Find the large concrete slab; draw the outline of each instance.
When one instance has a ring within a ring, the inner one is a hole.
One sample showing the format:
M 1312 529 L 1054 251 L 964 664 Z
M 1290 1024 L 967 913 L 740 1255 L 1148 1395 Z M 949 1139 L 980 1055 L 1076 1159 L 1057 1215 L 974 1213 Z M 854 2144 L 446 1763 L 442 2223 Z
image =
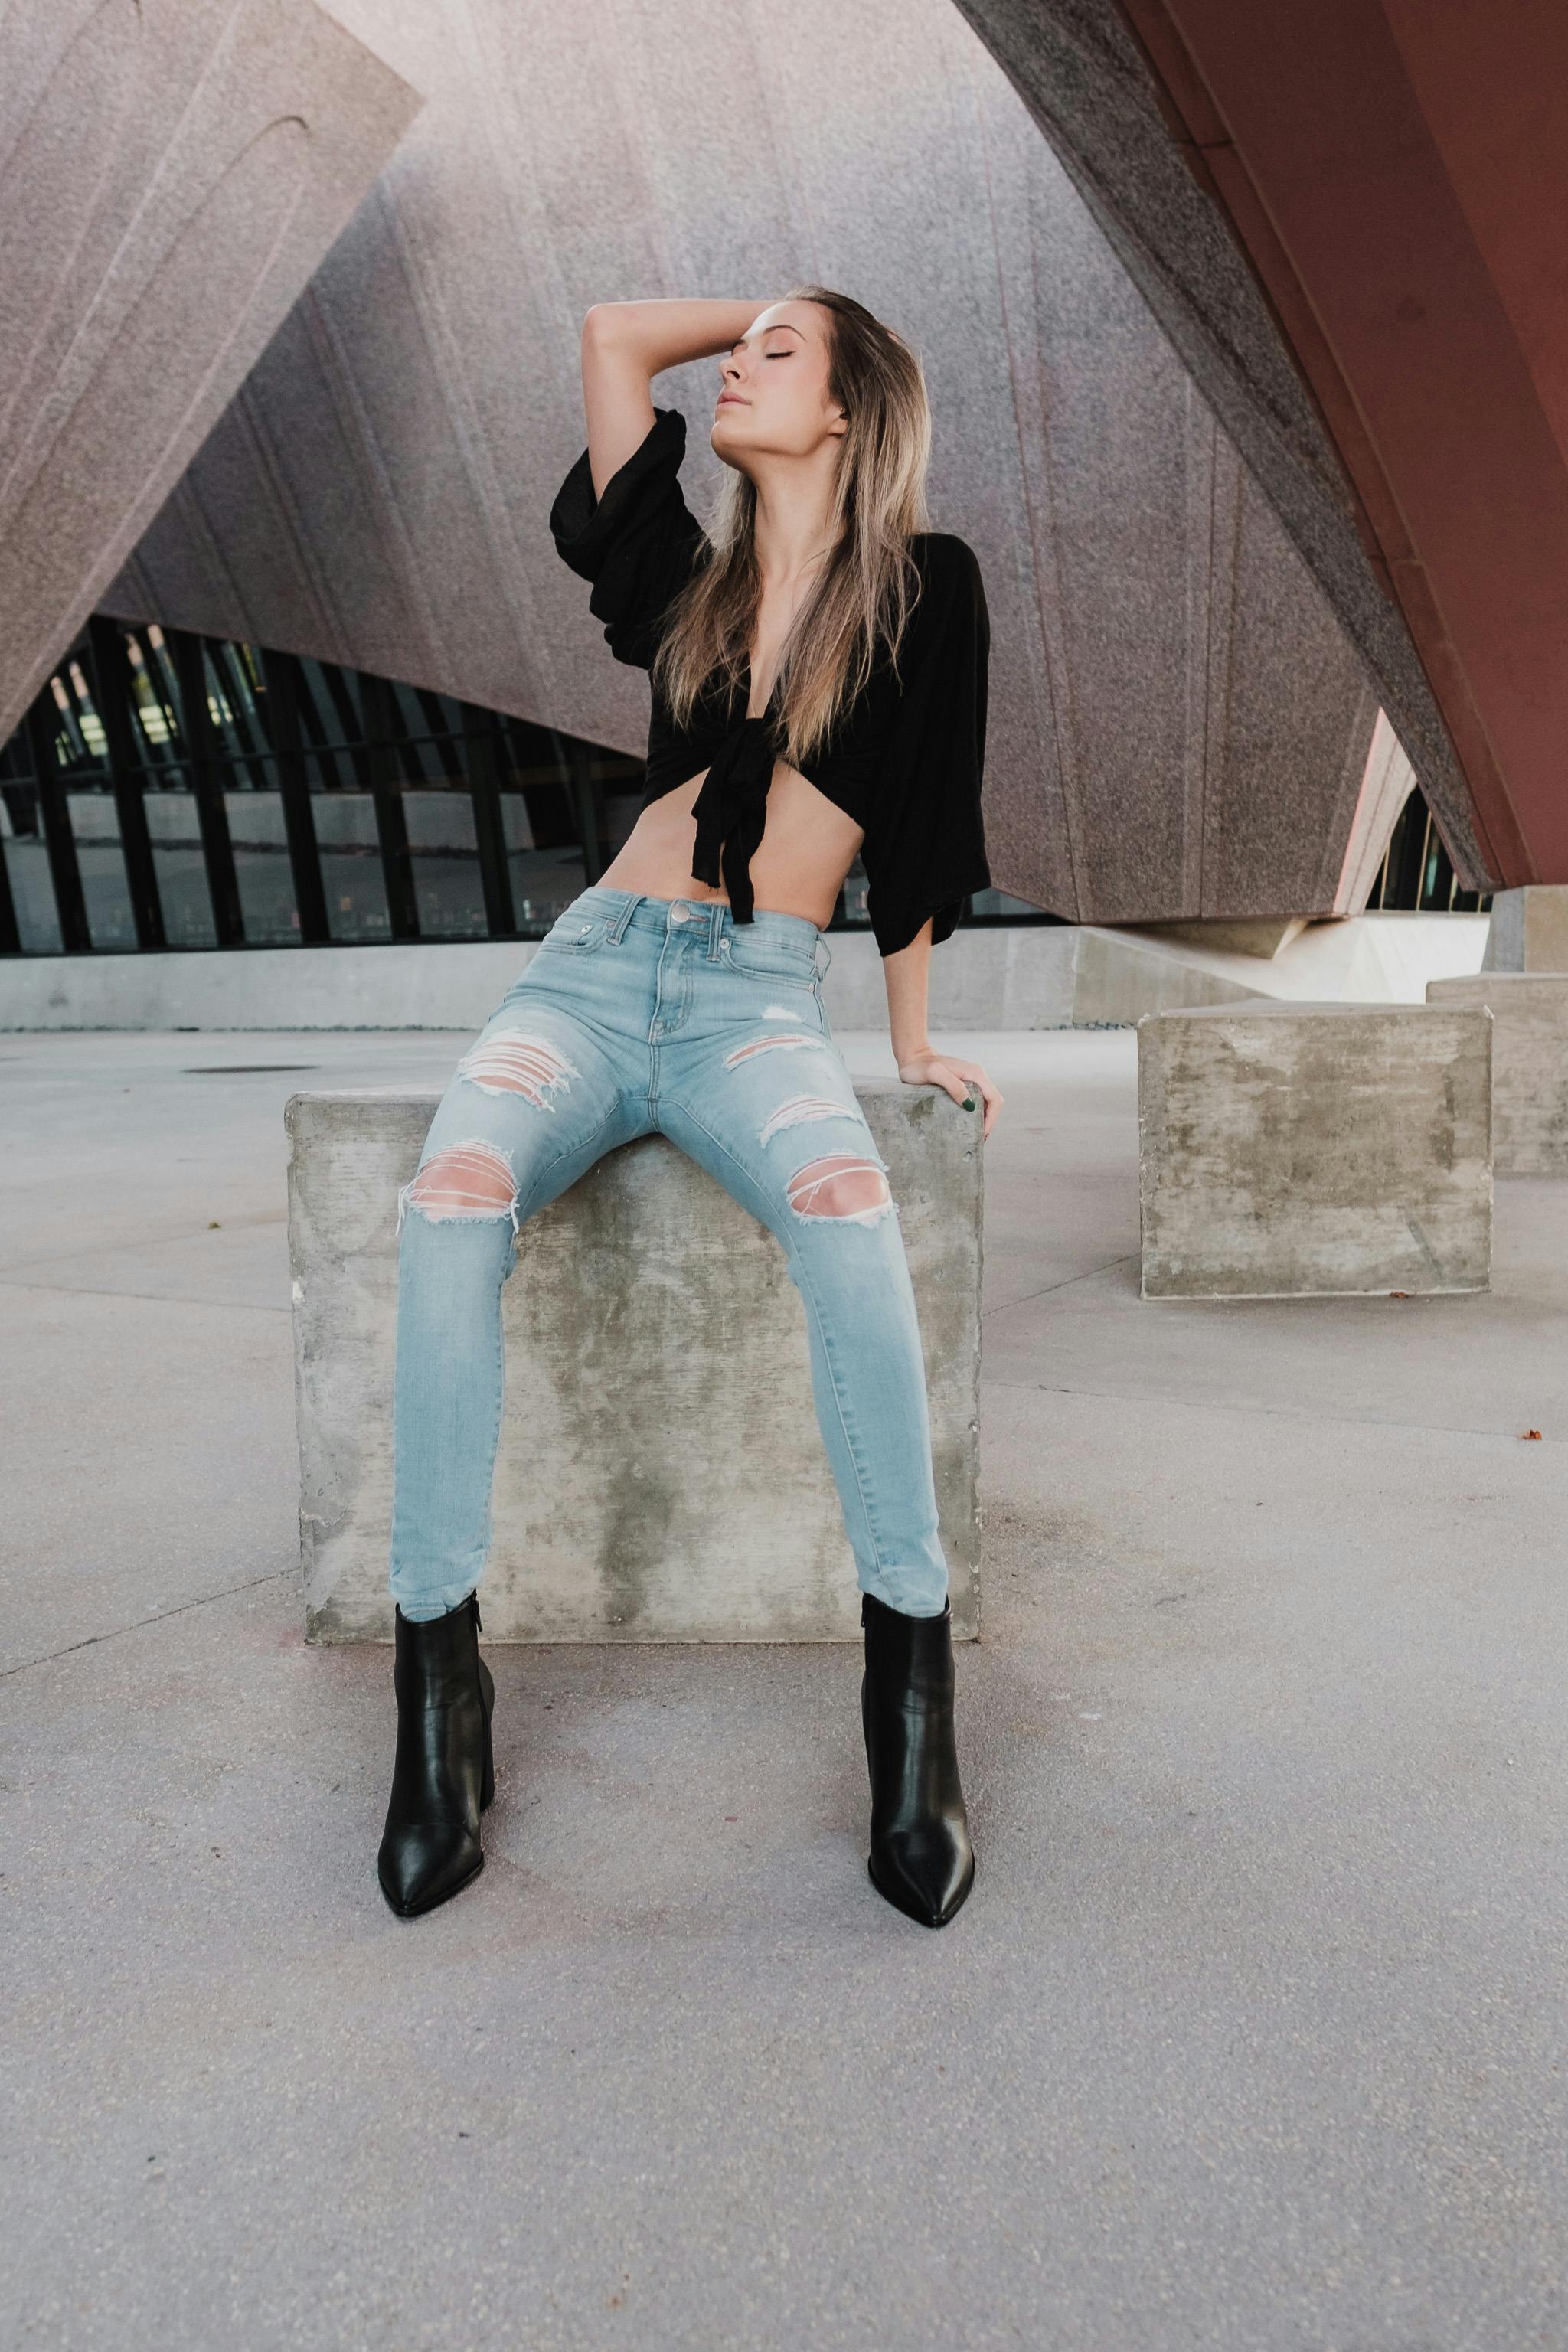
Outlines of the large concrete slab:
M 1147 1298 L 1420 1293 L 1485 1289 L 1489 1276 L 1492 1202 L 1490 1126 L 1491 1016 L 1483 1007 L 1370 1007 L 1275 1003 L 1202 1008 L 1148 1015 L 1139 1025 L 1142 1293 Z
M 1494 1168 L 1512 1175 L 1568 1172 L 1568 969 L 1559 972 L 1485 971 L 1479 976 L 1430 982 L 1427 1002 L 1447 1007 L 1483 1006 L 1493 1017 L 1492 1129 Z
M 519 1269 L 502 1295 L 507 1382 L 494 1493 L 494 1545 L 482 1590 L 486 1636 L 497 1642 L 858 1640 L 857 1573 L 816 1419 L 804 1306 L 777 1239 L 664 1136 L 614 1150 L 521 1228 Z M 391 1518 L 399 1188 L 412 1177 L 438 1096 L 316 1093 L 289 1100 L 289 1220 L 301 1474 L 300 1528 L 308 1631 L 319 1640 L 391 1640 L 394 1611 L 385 1588 Z M 973 1637 L 980 1612 L 977 1453 L 983 1165 L 977 1126 L 949 1097 L 891 1081 L 858 1088 L 899 1207 L 924 1347 L 942 1538 L 950 1567 L 954 1632 Z

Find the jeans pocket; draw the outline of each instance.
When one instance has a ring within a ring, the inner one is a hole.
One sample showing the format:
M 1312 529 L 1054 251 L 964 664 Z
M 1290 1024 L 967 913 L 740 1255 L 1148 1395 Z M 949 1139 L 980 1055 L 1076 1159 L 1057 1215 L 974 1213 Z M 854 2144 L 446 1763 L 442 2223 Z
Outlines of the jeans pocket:
M 775 943 L 748 945 L 738 950 L 734 940 L 727 935 L 721 940 L 722 961 L 726 968 L 742 977 L 773 988 L 792 986 L 815 992 L 817 982 L 815 951 L 808 950 L 796 952 Z
M 604 945 L 608 933 L 611 919 L 608 913 L 587 919 L 568 909 L 538 943 L 540 952 L 565 953 L 578 956 L 593 952 Z

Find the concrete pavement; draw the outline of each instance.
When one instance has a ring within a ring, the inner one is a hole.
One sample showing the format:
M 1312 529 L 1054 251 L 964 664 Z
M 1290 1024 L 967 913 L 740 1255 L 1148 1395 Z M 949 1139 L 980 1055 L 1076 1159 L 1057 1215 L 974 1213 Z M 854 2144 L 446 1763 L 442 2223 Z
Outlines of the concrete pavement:
M 33 2347 L 1052 2347 L 1077 2352 L 1448 2352 L 1568 2344 L 1565 1748 L 1568 1181 L 1499 1180 L 1493 1293 L 1404 1301 L 1140 1302 L 1132 1035 L 1059 1032 L 964 1037 L 1008 1095 L 989 1156 L 982 1480 L 987 1517 L 984 1639 L 960 1654 L 961 1738 L 981 1874 L 969 1906 L 941 1936 L 892 1914 L 867 1883 L 856 1652 L 840 1647 L 495 1649 L 499 1786 L 481 1880 L 427 1921 L 395 1921 L 373 1874 L 391 1748 L 390 1653 L 306 1648 L 300 1637 L 280 1106 L 300 1086 L 440 1084 L 460 1043 L 440 1035 L 10 1036 L 1 1047 L 5 1464 L 5 2229 L 0 2235 L 0 2340 Z M 888 1069 L 885 1041 L 839 1033 L 856 1072 Z

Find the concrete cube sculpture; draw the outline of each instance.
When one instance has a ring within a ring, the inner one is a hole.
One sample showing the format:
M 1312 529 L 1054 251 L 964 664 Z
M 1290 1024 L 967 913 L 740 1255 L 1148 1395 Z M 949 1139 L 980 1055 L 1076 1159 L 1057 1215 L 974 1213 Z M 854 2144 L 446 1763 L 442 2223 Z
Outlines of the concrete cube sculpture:
M 1489 1286 L 1492 1192 L 1490 1123 L 1492 1016 L 1483 1006 L 1306 1004 L 1274 1001 L 1151 1013 L 1138 1024 L 1142 1292 L 1146 1299 L 1467 1292 Z
M 1489 927 L 1482 969 L 1552 974 L 1568 971 L 1568 886 L 1545 884 L 1500 890 L 1493 895 Z
M 1480 974 L 1428 982 L 1426 1003 L 1446 1007 L 1486 1007 L 1493 1017 L 1492 1123 L 1494 1166 L 1499 1172 L 1517 1174 L 1568 1173 L 1568 971 L 1484 970 Z
M 611 1152 L 562 1197 L 524 1221 L 504 1301 L 506 1398 L 494 1492 L 494 1546 L 481 1592 L 486 1638 L 505 1641 L 853 1641 L 860 1638 L 856 1569 L 815 1416 L 804 1306 L 777 1239 L 665 1138 L 654 1135 Z M 437 1096 L 391 1091 L 297 1094 L 287 1106 L 302 1556 L 307 1637 L 320 1641 L 390 1640 L 394 1616 L 385 1588 L 391 1512 L 398 1188 L 413 1175 Z M 857 1088 L 898 1201 L 924 1343 L 942 1537 L 950 1566 L 954 1633 L 973 1638 L 979 1607 L 978 1395 L 983 1165 L 977 1122 L 944 1094 L 875 1080 Z

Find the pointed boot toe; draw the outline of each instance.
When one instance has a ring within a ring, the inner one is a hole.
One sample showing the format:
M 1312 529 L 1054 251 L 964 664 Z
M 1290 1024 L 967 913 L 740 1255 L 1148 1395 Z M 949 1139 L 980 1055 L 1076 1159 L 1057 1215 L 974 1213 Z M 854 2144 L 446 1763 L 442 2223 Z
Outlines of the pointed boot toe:
M 479 1816 L 494 1793 L 490 1721 L 494 1702 L 494 1682 L 478 1653 L 477 1637 L 480 1622 L 476 1595 L 438 1619 L 413 1623 L 396 1611 L 394 1682 L 399 1717 L 392 1790 L 377 1863 L 379 1883 L 391 1909 L 401 1917 L 419 1916 L 448 1899 L 477 1876 L 484 1864 Z
M 885 1838 L 867 1858 L 872 1883 L 890 1904 L 927 1927 L 944 1927 L 960 1909 L 973 1886 L 974 1858 L 967 1836 L 912 1834 Z
M 455 1836 L 447 1823 L 404 1822 L 384 1835 L 378 1856 L 378 1879 L 388 1904 L 400 1916 L 410 1917 L 431 1908 L 458 1893 L 483 1868 L 484 1855 L 477 1834 L 460 1832 Z
M 966 1901 L 976 1869 L 957 1760 L 953 1717 L 954 1681 L 950 1607 L 936 1618 L 910 1618 L 866 1593 L 861 1598 L 867 1665 L 862 1683 L 862 1717 L 872 1796 L 868 1874 L 879 1894 L 905 1915 L 931 1928 L 946 1925 Z

